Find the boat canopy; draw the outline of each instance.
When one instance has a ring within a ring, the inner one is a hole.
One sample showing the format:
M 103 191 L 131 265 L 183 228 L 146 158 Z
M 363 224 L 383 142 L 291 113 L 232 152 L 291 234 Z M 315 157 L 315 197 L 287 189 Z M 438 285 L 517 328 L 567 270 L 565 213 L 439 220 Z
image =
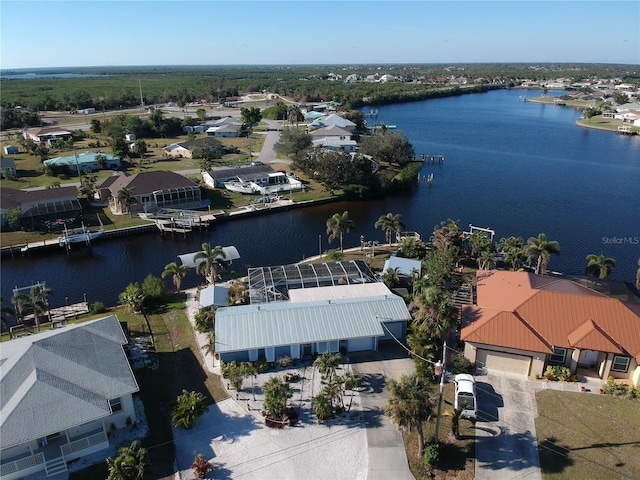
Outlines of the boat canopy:
M 196 252 L 179 255 L 178 256 L 182 264 L 190 268 L 194 268 L 205 259 L 195 259 L 196 255 L 202 251 L 198 251 L 200 252 Z M 240 257 L 238 250 L 233 246 L 227 246 L 222 248 L 225 254 L 224 257 L 219 255 L 218 260 L 231 262 L 231 261 L 239 259 Z

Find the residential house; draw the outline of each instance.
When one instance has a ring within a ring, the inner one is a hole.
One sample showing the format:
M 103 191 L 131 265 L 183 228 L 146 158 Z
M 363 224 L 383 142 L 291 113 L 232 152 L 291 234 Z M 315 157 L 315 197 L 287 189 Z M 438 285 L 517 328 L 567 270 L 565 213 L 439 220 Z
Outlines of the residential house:
M 17 178 L 17 171 L 15 165 L 15 158 L 6 157 L 4 158 L 0 158 L 0 173 L 3 178 Z
M 247 164 L 243 165 L 237 165 L 229 167 L 215 167 L 201 173 L 205 184 L 212 188 L 223 188 L 225 182 L 232 181 L 238 181 L 260 183 L 268 180 L 269 174 L 276 173 L 274 169 L 268 165 L 262 165 Z
M 96 199 L 108 205 L 115 214 L 147 212 L 153 212 L 163 208 L 186 209 L 202 207 L 201 189 L 197 184 L 183 176 L 171 171 L 153 171 L 129 175 L 122 173 L 115 174 L 96 184 Z M 129 208 L 118 200 L 118 194 L 124 187 L 132 192 L 131 202 Z
M 331 126 L 339 127 L 352 133 L 356 127 L 355 123 L 336 114 L 330 114 L 319 118 L 308 124 L 308 129 L 313 130 Z
M 461 339 L 465 342 L 464 355 L 480 367 L 531 376 L 542 375 L 547 365 L 562 365 L 585 374 L 596 376 L 604 380 L 611 376 L 629 381 L 635 385 L 640 384 L 640 305 L 608 297 L 571 280 L 537 275 L 528 272 L 488 271 L 477 274 L 477 305 L 463 307 Z
M 49 146 L 54 146 L 60 140 L 66 140 L 72 136 L 72 132 L 59 127 L 51 127 L 43 128 L 37 127 L 23 130 L 23 137 L 34 141 L 35 142 L 47 142 Z
M 180 142 L 171 144 L 164 148 L 164 152 L 166 156 L 173 158 L 192 158 L 192 152 L 190 148 L 190 142 Z
M 234 138 L 238 136 L 238 130 L 242 127 L 241 123 L 235 122 L 237 123 L 230 123 L 218 126 L 213 127 L 209 127 L 206 131 L 207 136 L 231 138 Z
M 67 462 L 74 460 L 110 447 L 109 432 L 111 428 L 121 428 L 136 420 L 133 396 L 139 389 L 123 347 L 128 343 L 117 317 L 113 316 L 51 330 L 3 342 L 0 352 L 0 383 L 2 394 L 0 398 L 0 438 L 1 456 L 0 475 L 3 480 L 14 480 L 41 472 L 48 476 L 67 471 Z
M 43 162 L 46 167 L 66 167 L 74 174 L 84 174 L 101 170 L 101 168 L 110 169 L 117 169 L 121 168 L 121 161 L 119 157 L 115 155 L 98 152 L 86 152 L 75 155 L 48 159 Z
M 349 152 L 354 152 L 357 148 L 357 142 L 351 138 L 352 132 L 344 128 L 334 125 L 329 126 L 310 131 L 312 139 L 312 145 L 315 147 L 319 147 L 336 150 L 343 150 Z
M 406 338 L 407 323 L 411 317 L 403 298 L 392 294 L 383 283 L 373 283 L 323 286 L 289 290 L 289 300 L 240 306 L 218 308 L 216 312 L 215 336 L 217 353 L 221 361 L 254 361 L 262 357 L 271 363 L 284 354 L 294 359 L 327 352 L 336 353 L 342 350 L 348 352 L 377 350 L 380 341 Z
M 62 222 L 74 219 L 83 211 L 77 197 L 78 192 L 76 186 L 65 186 L 63 187 L 29 191 L 13 189 L 4 187 L 0 188 L 0 219 L 3 229 L 7 224 L 7 218 L 11 209 L 20 209 L 20 226 L 28 230 L 45 230 L 47 222 Z

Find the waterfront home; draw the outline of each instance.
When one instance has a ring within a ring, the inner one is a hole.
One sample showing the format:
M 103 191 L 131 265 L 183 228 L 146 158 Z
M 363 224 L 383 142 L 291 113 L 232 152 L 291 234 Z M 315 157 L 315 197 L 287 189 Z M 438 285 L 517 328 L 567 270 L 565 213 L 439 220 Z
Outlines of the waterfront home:
M 117 317 L 113 315 L 80 324 L 67 326 L 3 342 L 0 352 L 0 383 L 2 394 L 0 398 L 0 440 L 1 454 L 0 477 L 4 480 L 14 480 L 41 472 L 49 476 L 67 471 L 67 462 L 74 460 L 110 447 L 109 433 L 112 429 L 123 428 L 136 421 L 133 395 L 139 388 L 123 347 L 128 343 Z
M 17 178 L 17 171 L 15 165 L 15 159 L 8 157 L 0 158 L 0 171 L 2 178 Z
M 187 209 L 202 207 L 201 189 L 197 184 L 185 177 L 174 172 L 166 171 L 152 171 L 139 173 L 132 175 L 120 172 L 107 178 L 96 184 L 97 191 L 95 195 L 96 199 L 108 205 L 114 214 L 148 212 L 154 212 L 162 208 Z M 128 205 L 118 199 L 119 193 L 123 188 L 128 190 L 132 195 Z
M 115 155 L 98 152 L 86 152 L 75 155 L 67 156 L 48 159 L 43 162 L 46 167 L 52 167 L 56 168 L 65 167 L 73 174 L 79 175 L 98 171 L 102 169 L 117 169 L 121 168 L 121 161 L 119 157 Z
M 357 142 L 351 138 L 352 133 L 350 130 L 334 125 L 330 125 L 325 127 L 310 131 L 313 146 L 333 150 L 342 150 L 348 152 L 355 152 L 357 148 Z
M 268 165 L 260 164 L 245 164 L 241 165 L 236 165 L 229 167 L 214 167 L 201 173 L 205 184 L 212 188 L 224 188 L 224 183 L 231 181 L 253 182 L 255 183 L 267 181 L 269 174 L 275 173 L 274 169 Z
M 288 290 L 288 301 L 275 301 L 241 306 L 221 307 L 216 310 L 215 334 L 217 361 L 254 361 L 261 358 L 273 362 L 284 355 L 296 359 L 326 352 L 336 352 L 376 351 L 381 341 L 405 338 L 407 325 L 411 317 L 403 298 L 392 294 L 383 283 L 360 283 L 341 285 L 337 283 L 331 286 L 310 287 Z
M 479 367 L 531 376 L 542 375 L 548 365 L 566 366 L 573 372 L 606 380 L 609 376 L 628 381 L 637 386 L 640 382 L 640 305 L 608 297 L 568 279 L 541 276 L 526 272 L 489 271 L 477 273 L 477 306 L 463 306 L 461 339 L 465 342 L 464 355 Z
M 336 114 L 330 114 L 316 119 L 308 125 L 308 130 L 313 130 L 331 126 L 339 127 L 348 131 L 351 133 L 356 129 L 356 125 L 355 123 Z
M 0 220 L 2 228 L 6 227 L 10 211 L 15 209 L 19 210 L 20 227 L 30 230 L 46 230 L 46 225 L 52 222 L 61 225 L 76 218 L 82 209 L 77 197 L 77 188 L 73 186 L 65 186 L 63 187 L 28 191 L 1 187 L 0 192 Z

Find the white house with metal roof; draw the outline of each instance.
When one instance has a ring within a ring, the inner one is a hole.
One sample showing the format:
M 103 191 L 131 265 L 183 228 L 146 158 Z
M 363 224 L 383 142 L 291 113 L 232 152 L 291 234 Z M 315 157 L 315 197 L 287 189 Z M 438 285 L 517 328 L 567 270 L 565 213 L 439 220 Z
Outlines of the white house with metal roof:
M 132 396 L 139 388 L 123 348 L 128 343 L 117 317 L 113 316 L 48 331 L 3 342 L 0 352 L 0 438 L 1 454 L 0 477 L 4 480 L 12 480 L 43 471 L 47 476 L 67 471 L 67 462 L 109 447 L 108 431 L 112 428 L 120 428 L 136 418 Z
M 279 301 L 242 306 L 219 308 L 216 313 L 215 331 L 216 351 L 221 361 L 252 361 L 263 358 L 271 362 L 282 356 L 287 355 L 294 359 L 326 352 L 377 350 L 379 341 L 405 338 L 410 315 L 403 298 L 392 294 L 383 283 L 370 284 L 337 285 L 325 287 L 307 288 L 303 291 L 291 290 L 291 301 Z

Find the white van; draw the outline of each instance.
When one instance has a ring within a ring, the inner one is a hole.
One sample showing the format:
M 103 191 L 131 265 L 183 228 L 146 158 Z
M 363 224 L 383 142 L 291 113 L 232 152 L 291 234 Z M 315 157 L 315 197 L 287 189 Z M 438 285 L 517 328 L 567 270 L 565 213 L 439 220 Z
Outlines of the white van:
M 457 374 L 454 379 L 455 385 L 455 391 L 454 408 L 457 409 L 462 408 L 463 410 L 459 418 L 465 418 L 475 420 L 477 416 L 476 385 L 475 378 L 469 374 Z

